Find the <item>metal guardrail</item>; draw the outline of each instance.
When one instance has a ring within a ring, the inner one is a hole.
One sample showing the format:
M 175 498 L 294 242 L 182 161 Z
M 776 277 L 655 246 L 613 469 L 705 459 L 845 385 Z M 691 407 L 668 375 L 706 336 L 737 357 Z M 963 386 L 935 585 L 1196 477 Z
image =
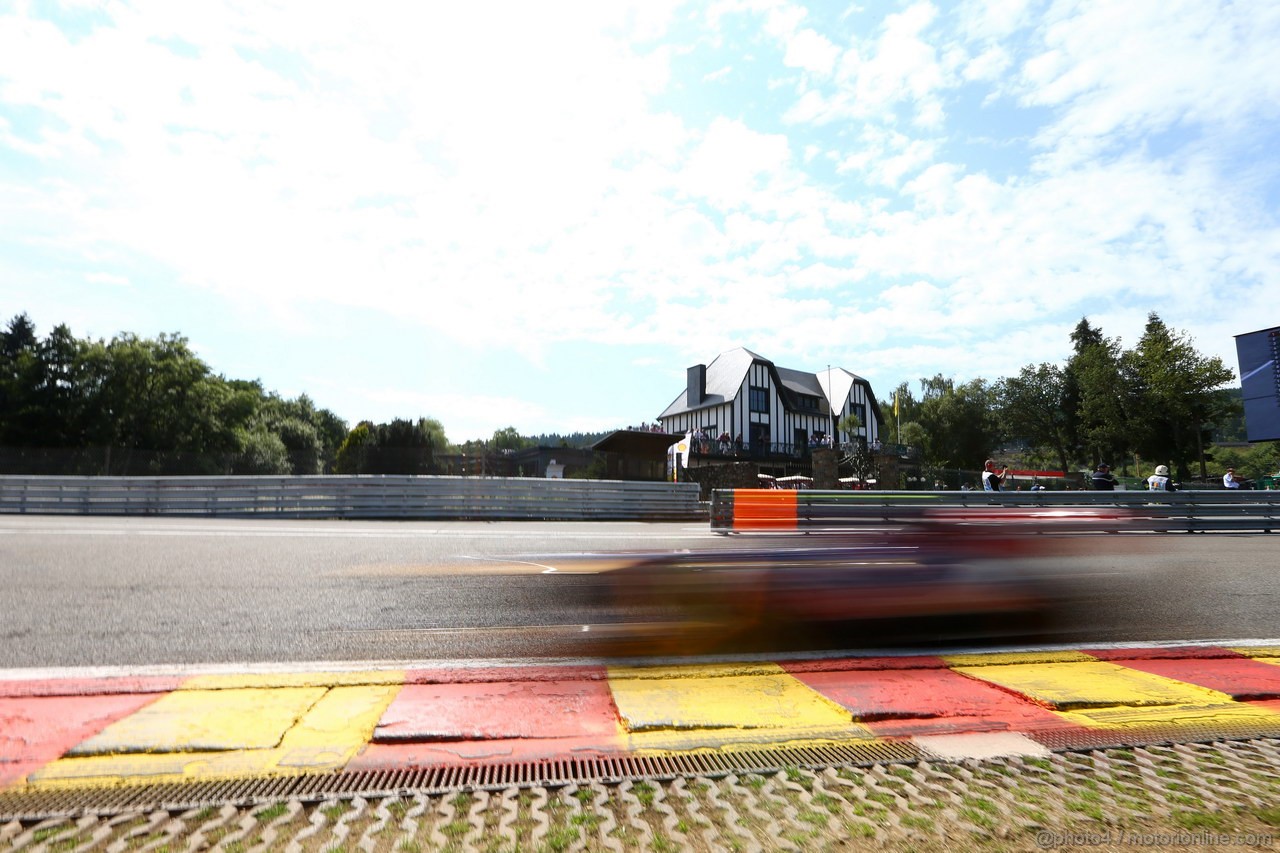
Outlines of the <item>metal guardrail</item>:
M 706 518 L 697 483 L 389 475 L 323 476 L 103 477 L 73 477 L 0 475 L 0 513 L 308 518 L 369 518 L 527 520 L 681 520 Z
M 713 491 L 711 506 L 711 529 L 718 532 L 785 530 L 807 531 L 878 524 L 898 524 L 920 519 L 930 509 L 960 514 L 963 509 L 986 510 L 996 507 L 1048 510 L 1055 508 L 1116 508 L 1116 524 L 1110 529 L 1138 532 L 1173 531 L 1280 531 L 1280 492 L 1211 490 L 1164 493 L 1140 491 L 1091 492 L 1077 491 L 1004 492 L 844 491 L 739 489 Z M 1099 530 L 1096 522 L 1085 529 Z

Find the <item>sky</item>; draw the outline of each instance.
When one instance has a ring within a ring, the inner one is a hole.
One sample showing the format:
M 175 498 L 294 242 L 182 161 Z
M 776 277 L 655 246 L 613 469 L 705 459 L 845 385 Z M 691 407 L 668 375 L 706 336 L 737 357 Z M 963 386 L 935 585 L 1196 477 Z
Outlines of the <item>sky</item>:
M 238 0 L 105 2 L 5 0 L 0 18 L 0 322 L 27 312 L 41 335 L 63 322 L 80 338 L 181 333 L 213 371 L 293 398 L 302 393 L 349 421 L 437 417 L 453 442 L 485 437 L 508 425 L 525 435 L 606 430 L 653 421 L 684 388 L 686 369 L 741 345 L 787 368 L 821 372 L 832 364 L 868 379 L 879 398 L 930 375 L 997 380 L 1029 364 L 1065 362 L 1080 318 L 1132 347 L 1151 312 L 1236 370 L 1235 335 L 1280 324 L 1280 3 L 1264 1 L 798 3 L 767 0 L 429 3 Z

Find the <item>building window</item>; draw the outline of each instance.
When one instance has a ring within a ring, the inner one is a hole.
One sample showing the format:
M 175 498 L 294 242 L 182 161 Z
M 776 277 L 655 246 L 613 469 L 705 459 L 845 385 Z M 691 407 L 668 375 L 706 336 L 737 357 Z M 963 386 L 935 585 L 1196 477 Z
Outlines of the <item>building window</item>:
M 763 387 L 751 386 L 749 389 L 749 408 L 750 412 L 765 413 L 769 412 L 768 397 L 768 389 Z
M 856 416 L 861 424 L 865 427 L 867 426 L 866 413 L 866 408 L 865 404 L 850 404 L 850 413 Z
M 797 395 L 797 407 L 802 410 L 816 412 L 820 410 L 820 401 L 818 397 L 810 395 Z

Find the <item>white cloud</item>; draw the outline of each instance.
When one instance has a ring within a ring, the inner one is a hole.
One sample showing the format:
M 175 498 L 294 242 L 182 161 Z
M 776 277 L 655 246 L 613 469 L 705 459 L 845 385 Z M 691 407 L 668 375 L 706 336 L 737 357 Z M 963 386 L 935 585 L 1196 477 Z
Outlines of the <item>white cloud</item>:
M 964 3 L 829 13 L 773 0 L 720 3 L 709 10 L 672 4 L 466 7 L 395 4 L 372 12 L 338 4 L 176 4 L 150 0 L 102 7 L 106 25 L 72 36 L 17 9 L 0 14 L 0 235 L 4 281 L 71 277 L 90 297 L 113 288 L 191 290 L 231 311 L 271 318 L 283 336 L 324 326 L 348 314 L 386 318 L 453 347 L 461 359 L 492 352 L 543 365 L 567 342 L 651 348 L 658 364 L 704 361 L 730 346 L 749 345 L 784 364 L 846 339 L 858 359 L 832 358 L 863 375 L 987 374 L 1066 352 L 1068 330 L 1085 312 L 1126 332 L 1154 308 L 1210 343 L 1240 317 L 1267 316 L 1280 270 L 1279 169 L 1273 157 L 1280 89 L 1272 58 L 1280 44 L 1280 7 L 1258 0 L 1227 5 Z M 507 409 L 504 422 L 555 416 L 517 394 L 472 405 Z M 465 407 L 458 400 L 422 396 L 415 408 Z M 385 393 L 354 404 L 387 408 Z
M 1239 133 L 1255 120 L 1274 121 L 1280 114 L 1280 76 L 1274 73 L 1274 50 L 1280 34 L 1280 7 L 1268 1 L 1216 4 L 1143 1 L 1116 6 L 1086 6 L 1076 10 L 1058 9 L 1039 29 L 1040 50 L 1023 64 L 1019 81 L 1023 104 L 1053 106 L 1061 112 L 1041 134 L 1040 142 L 1071 164 L 1096 155 L 1115 142 L 1115 136 L 1157 133 L 1186 122 L 1229 134 Z
M 811 30 L 807 29 L 795 33 L 787 39 L 784 63 L 788 66 L 802 69 L 824 77 L 830 76 L 841 51 L 839 47 L 823 36 Z

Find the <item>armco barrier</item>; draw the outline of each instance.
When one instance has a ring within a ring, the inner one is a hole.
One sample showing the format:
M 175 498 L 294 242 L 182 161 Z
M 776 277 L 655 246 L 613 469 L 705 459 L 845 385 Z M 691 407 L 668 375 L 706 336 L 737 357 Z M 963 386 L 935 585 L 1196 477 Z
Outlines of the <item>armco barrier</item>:
M 1078 507 L 1117 509 L 1117 530 L 1140 532 L 1163 531 L 1203 532 L 1208 531 L 1270 532 L 1280 529 L 1280 492 L 1211 490 L 1156 493 L 1141 491 L 1089 492 L 1079 491 L 1001 492 L 842 491 L 739 489 L 713 491 L 711 510 L 711 529 L 720 532 L 769 531 L 811 531 L 873 525 L 907 523 L 931 509 L 961 510 L 999 507 L 1044 509 Z M 1084 529 L 1098 530 L 1096 522 Z M 1054 527 L 1065 532 L 1068 525 Z
M 305 518 L 362 518 L 527 520 L 681 520 L 706 518 L 697 483 L 389 475 L 329 476 L 93 477 L 0 476 L 0 513 Z

